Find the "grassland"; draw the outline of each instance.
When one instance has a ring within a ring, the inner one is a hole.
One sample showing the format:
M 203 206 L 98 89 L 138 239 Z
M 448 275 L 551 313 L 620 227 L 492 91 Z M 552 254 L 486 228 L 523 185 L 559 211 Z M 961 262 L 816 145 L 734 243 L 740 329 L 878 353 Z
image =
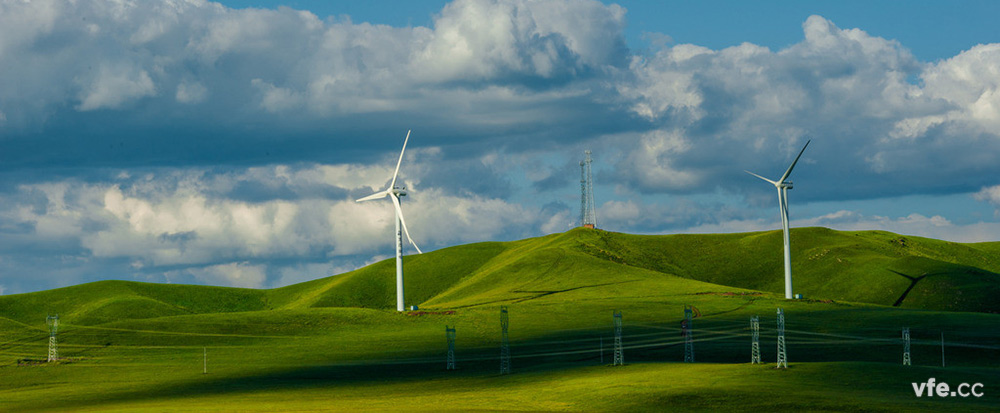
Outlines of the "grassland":
M 477 243 L 406 258 L 408 303 L 419 304 L 424 313 L 399 314 L 394 311 L 394 266 L 388 260 L 345 274 L 272 290 L 257 290 L 108 281 L 34 293 L 0 297 L 0 410 L 236 411 L 311 410 L 670 410 L 991 411 L 1000 406 L 1000 327 L 996 303 L 998 244 L 957 244 L 879 232 L 840 232 L 808 227 L 793 231 L 793 262 L 798 289 L 812 299 L 790 302 L 781 299 L 780 238 L 776 232 L 723 235 L 641 236 L 584 230 L 507 243 Z M 786 311 L 790 369 L 749 364 L 748 316 L 760 314 L 763 360 L 775 361 L 774 312 L 779 306 Z M 985 398 L 915 398 L 910 384 L 931 378 L 952 383 L 985 383 Z M 509 306 L 514 375 L 498 376 L 499 304 Z M 694 324 L 697 363 L 685 364 L 679 326 L 684 305 L 694 305 L 700 314 Z M 35 364 L 46 352 L 45 314 L 59 312 L 63 324 L 59 336 L 62 363 Z M 626 366 L 610 367 L 612 310 L 623 311 Z M 444 371 L 444 325 L 456 326 L 458 371 Z M 901 367 L 900 327 L 912 329 L 914 367 Z M 940 334 L 945 333 L 947 367 L 941 368 Z M 934 273 L 914 282 L 891 271 L 916 277 Z M 208 354 L 208 374 L 202 374 L 204 352 Z

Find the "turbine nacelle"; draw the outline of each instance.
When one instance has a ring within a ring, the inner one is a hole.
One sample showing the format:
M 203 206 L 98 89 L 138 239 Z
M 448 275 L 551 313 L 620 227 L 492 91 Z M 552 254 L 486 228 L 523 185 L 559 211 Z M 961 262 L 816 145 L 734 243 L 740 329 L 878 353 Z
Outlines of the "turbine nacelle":
M 792 182 L 787 180 L 791 172 L 806 149 L 811 141 L 807 141 L 803 148 L 789 167 L 781 177 L 777 180 L 771 180 L 752 172 L 745 170 L 745 172 L 769 183 L 780 189 L 792 189 Z
M 397 218 L 407 239 L 417 252 L 422 254 L 422 252 L 409 235 L 400 205 L 399 197 L 406 196 L 406 187 L 396 187 L 395 185 L 400 167 L 408 140 L 411 131 L 408 131 L 394 172 L 389 185 L 385 190 L 377 192 L 373 194 L 356 200 L 356 202 L 362 202 L 389 197 L 393 204 Z

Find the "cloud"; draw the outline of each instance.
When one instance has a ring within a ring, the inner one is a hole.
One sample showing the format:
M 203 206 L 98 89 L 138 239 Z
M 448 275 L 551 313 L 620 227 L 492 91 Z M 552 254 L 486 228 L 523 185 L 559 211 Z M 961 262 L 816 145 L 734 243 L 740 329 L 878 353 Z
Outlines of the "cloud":
M 924 129 L 928 129 L 932 126 L 950 121 L 968 122 L 978 126 L 985 130 L 996 130 L 1000 125 L 1000 79 L 1000 43 L 978 45 L 951 58 L 936 63 L 927 68 L 921 75 L 925 93 L 951 103 L 954 109 L 933 119 L 926 117 L 927 125 Z
M 703 179 L 697 172 L 675 164 L 681 163 L 686 153 L 692 150 L 692 144 L 682 132 L 676 130 L 670 131 L 656 130 L 637 137 L 625 145 L 634 145 L 626 155 L 616 166 L 618 177 L 624 181 L 632 183 L 639 189 L 643 191 L 656 192 L 672 189 L 690 189 L 696 187 Z
M 166 166 L 181 164 L 205 165 L 221 159 L 260 163 L 260 154 L 276 157 L 263 162 L 350 161 L 346 148 L 368 148 L 389 130 L 405 130 L 417 124 L 426 136 L 498 138 L 494 133 L 573 119 L 599 119 L 572 109 L 592 102 L 588 89 L 601 85 L 603 77 L 625 65 L 628 51 L 623 38 L 624 9 L 587 0 L 523 1 L 460 0 L 448 5 L 436 16 L 433 27 L 395 27 L 352 22 L 349 18 L 321 20 L 310 12 L 290 9 L 231 9 L 206 1 L 175 2 L 162 0 L 138 3 L 101 0 L 89 2 L 4 2 L 0 23 L 0 55 L 19 64 L 0 67 L 0 110 L 8 120 L 0 134 L 12 143 L 7 149 L 12 160 L 32 159 L 31 165 L 119 166 L 125 160 L 143 165 Z M 74 136 L 55 151 L 39 152 L 31 145 L 37 134 Z M 489 144 L 467 140 L 450 144 Z
M 801 227 L 821 226 L 846 231 L 882 230 L 902 234 L 969 243 L 975 242 L 996 241 L 996 232 L 1000 230 L 1000 223 L 990 222 L 979 222 L 961 225 L 955 224 L 943 216 L 935 215 L 930 217 L 917 213 L 894 217 L 862 214 L 856 211 L 841 210 L 829 214 L 805 219 L 792 220 L 790 224 L 792 228 Z M 753 220 L 736 220 L 696 226 L 683 231 L 689 233 L 711 233 L 765 231 L 780 229 L 780 223 L 764 220 L 757 219 Z
M 431 27 L 394 27 L 353 22 L 348 18 L 322 20 L 310 12 L 288 8 L 235 10 L 203 1 L 124 3 L 110 1 L 6 3 L 0 21 L 0 46 L 5 58 L 22 64 L 0 68 L 0 112 L 8 118 L 0 133 L 8 143 L 6 168 L 41 166 L 205 165 L 232 162 L 252 165 L 308 161 L 337 164 L 359 162 L 355 155 L 393 142 L 398 131 L 413 128 L 446 158 L 472 160 L 500 146 L 508 154 L 559 153 L 583 139 L 614 150 L 616 183 L 649 194 L 673 192 L 698 193 L 717 187 L 746 193 L 742 168 L 768 175 L 776 173 L 807 139 L 815 140 L 795 178 L 828 190 L 800 190 L 803 199 L 858 199 L 914 193 L 958 193 L 993 184 L 987 177 L 1000 171 L 988 154 L 999 150 L 1000 94 L 995 74 L 1000 72 L 1000 45 L 981 44 L 952 58 L 932 63 L 918 62 L 903 45 L 854 28 L 843 29 L 817 15 L 802 24 L 803 40 L 778 51 L 747 43 L 719 50 L 689 44 L 663 45 L 649 55 L 634 54 L 624 45 L 625 9 L 592 1 L 458 0 L 443 7 Z M 37 135 L 63 136 L 52 151 L 37 151 Z M 501 179 L 479 189 L 503 197 L 514 191 Z M 535 180 L 540 191 L 559 190 L 564 180 Z
M 76 107 L 81 111 L 87 111 L 105 108 L 117 108 L 122 106 L 126 101 L 147 96 L 155 95 L 155 88 L 149 75 L 146 71 L 131 67 L 118 67 L 102 65 L 93 78 L 81 84 L 80 104 Z
M 208 90 L 205 86 L 198 82 L 183 82 L 178 84 L 175 96 L 176 100 L 181 103 L 199 103 L 205 100 L 208 95 Z
M 221 285 L 244 288 L 260 288 L 264 286 L 266 279 L 265 266 L 261 265 L 251 265 L 246 262 L 233 262 L 235 263 L 222 264 L 199 268 L 193 268 L 185 270 L 201 282 L 212 285 Z
M 52 254 L 51 249 L 84 260 L 115 266 L 120 274 L 152 280 L 178 280 L 187 277 L 196 282 L 247 287 L 280 286 L 291 282 L 331 275 L 331 271 L 352 269 L 391 250 L 395 214 L 388 200 L 357 203 L 352 193 L 369 194 L 374 188 L 383 189 L 391 167 L 368 167 L 356 165 L 274 165 L 225 171 L 184 168 L 158 169 L 145 173 L 115 173 L 114 183 L 101 181 L 94 183 L 66 180 L 22 185 L 0 205 L 0 214 L 6 223 L 0 230 L 0 242 L 25 238 L 48 244 L 48 250 L 29 243 L 10 249 L 7 253 Z M 399 182 L 411 189 L 402 204 L 412 238 L 426 251 L 459 243 L 521 238 L 536 234 L 540 226 L 550 225 L 558 214 L 489 197 L 453 192 L 419 184 L 423 167 L 415 164 Z M 246 185 L 269 188 L 262 197 L 244 197 Z
M 987 154 L 1000 149 L 1000 139 L 991 123 L 1000 118 L 1000 105 L 996 105 L 997 85 L 995 73 L 1000 70 L 1000 53 L 995 45 L 979 45 L 949 60 L 928 64 L 919 62 L 898 42 L 875 37 L 859 29 L 841 29 L 820 16 L 811 16 L 803 25 L 804 40 L 778 52 L 748 43 L 716 51 L 693 45 L 669 46 L 648 57 L 635 57 L 631 63 L 632 80 L 619 83 L 619 92 L 634 114 L 650 121 L 654 130 L 635 134 L 620 145 L 625 154 L 617 169 L 620 181 L 645 193 L 701 192 L 704 184 L 739 192 L 748 184 L 741 175 L 743 168 L 770 176 L 781 172 L 808 139 L 813 141 L 794 177 L 810 184 L 799 194 L 806 199 L 861 199 L 910 193 L 959 193 L 990 183 L 988 176 L 1000 172 Z M 892 185 L 873 185 L 890 180 Z
M 984 187 L 978 192 L 977 192 L 972 195 L 975 200 L 988 202 L 993 205 L 997 208 L 995 212 L 996 214 L 1000 215 L 1000 185 L 995 185 L 997 186 Z
M 617 5 L 606 6 L 596 1 L 580 0 L 540 2 L 522 1 L 492 1 L 460 0 L 447 4 L 435 20 L 435 29 L 425 46 L 418 51 L 412 65 L 419 79 L 434 82 L 461 80 L 476 81 L 524 76 L 550 79 L 578 75 L 593 70 L 600 71 L 606 66 L 615 66 L 625 63 L 626 51 L 623 34 L 625 10 Z

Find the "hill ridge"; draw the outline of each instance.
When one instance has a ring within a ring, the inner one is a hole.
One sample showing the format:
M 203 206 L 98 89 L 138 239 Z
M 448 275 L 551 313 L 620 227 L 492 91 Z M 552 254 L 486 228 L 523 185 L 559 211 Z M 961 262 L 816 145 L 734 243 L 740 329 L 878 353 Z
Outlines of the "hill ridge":
M 487 242 L 459 245 L 405 258 L 407 305 L 444 309 L 532 299 L 542 294 L 582 298 L 590 287 L 602 286 L 608 296 L 645 294 L 674 290 L 730 291 L 734 289 L 775 293 L 783 290 L 780 231 L 720 234 L 635 235 L 592 229 L 578 228 L 566 232 L 507 242 Z M 792 229 L 793 271 L 796 291 L 807 297 L 930 310 L 1000 312 L 1000 303 L 992 299 L 1000 289 L 1000 242 L 964 244 L 878 231 L 839 231 L 818 227 Z M 395 266 L 391 258 L 346 273 L 279 288 L 264 290 L 109 280 L 32 293 L 0 296 L 0 316 L 31 325 L 51 313 L 72 316 L 73 323 L 94 325 L 121 319 L 138 319 L 177 315 L 326 307 L 393 308 L 395 300 Z

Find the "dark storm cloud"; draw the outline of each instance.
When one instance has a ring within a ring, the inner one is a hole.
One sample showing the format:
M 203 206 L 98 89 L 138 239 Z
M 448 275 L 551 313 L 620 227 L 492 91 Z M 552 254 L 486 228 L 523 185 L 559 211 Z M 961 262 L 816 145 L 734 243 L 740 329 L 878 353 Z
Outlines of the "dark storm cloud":
M 126 4 L 107 1 L 71 3 L 41 1 L 32 3 L 3 3 L 0 18 L 0 53 L 8 64 L 0 65 L 0 133 L 6 144 L 0 158 L 4 169 L 46 166 L 121 167 L 232 164 L 238 165 L 306 161 L 333 163 L 368 160 L 364 154 L 395 143 L 399 132 L 418 125 L 429 138 L 414 145 L 474 145 L 476 153 L 503 137 L 543 125 L 582 123 L 593 116 L 580 109 L 594 101 L 580 85 L 625 65 L 627 52 L 622 34 L 624 10 L 591 2 L 555 2 L 542 4 L 466 1 L 448 5 L 436 19 L 434 28 L 397 28 L 334 20 L 322 21 L 308 12 L 282 8 L 275 10 L 233 10 L 208 2 Z M 509 14 L 518 16 L 505 22 L 492 17 Z M 491 30 L 506 36 L 481 36 Z

